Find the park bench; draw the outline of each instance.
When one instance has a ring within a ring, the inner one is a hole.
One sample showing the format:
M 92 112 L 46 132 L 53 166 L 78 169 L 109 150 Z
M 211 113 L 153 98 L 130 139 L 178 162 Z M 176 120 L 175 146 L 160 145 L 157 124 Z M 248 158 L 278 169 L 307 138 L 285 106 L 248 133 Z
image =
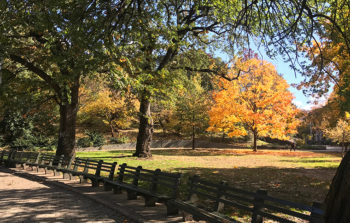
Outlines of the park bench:
M 177 197 L 181 174 L 179 173 L 169 173 L 163 172 L 159 169 L 153 170 L 144 169 L 140 166 L 136 167 L 129 166 L 125 163 L 120 165 L 118 169 L 118 176 L 116 180 L 106 179 L 104 183 L 105 190 L 114 190 L 114 193 L 121 193 L 122 190 L 126 190 L 127 194 L 127 198 L 130 200 L 137 199 L 138 194 L 139 195 L 145 198 L 145 206 L 155 206 L 155 202 L 164 203 L 167 207 L 167 215 L 178 214 L 178 209 L 174 209 L 173 206 L 168 203 L 168 201 Z
M 55 158 L 55 155 L 53 154 L 41 153 L 37 159 L 35 160 L 33 159 L 28 162 L 27 165 L 33 168 L 35 166 L 38 173 L 40 168 L 44 169 L 45 173 L 45 175 L 47 171 L 49 166 L 52 166 L 52 164 Z
M 39 154 L 40 153 L 33 152 L 15 151 L 12 155 L 12 162 L 13 162 L 22 166 L 23 168 L 26 164 L 27 163 L 33 161 L 31 160 L 36 160 Z
M 17 151 L 15 150 L 6 150 L 3 156 L 3 164 L 7 167 L 11 168 L 16 167 L 16 160 L 15 162 Z
M 204 220 L 208 222 L 218 223 L 227 222 L 240 222 L 239 219 L 234 219 L 222 213 L 234 213 L 232 214 L 243 213 L 251 217 L 251 223 L 259 223 L 266 219 L 279 222 L 293 222 L 302 220 L 315 223 L 319 223 L 323 222 L 323 212 L 320 208 L 320 204 L 316 203 L 312 207 L 291 202 L 268 196 L 266 191 L 259 190 L 255 193 L 228 186 L 225 182 L 218 183 L 214 183 L 200 179 L 198 176 L 190 177 L 187 201 L 173 200 L 169 202 L 184 212 L 184 221 L 189 220 L 192 218 L 196 220 Z
M 45 174 L 46 174 L 48 170 L 52 170 L 54 174 L 55 175 L 59 174 L 58 173 L 57 169 L 60 169 L 64 159 L 64 155 L 59 155 L 59 156 L 52 154 L 43 154 L 41 159 L 37 167 L 39 168 L 43 168 L 45 170 Z
M 75 158 L 73 164 L 71 160 L 69 164 L 68 162 L 67 168 L 59 169 L 59 171 L 63 172 L 64 178 L 66 178 L 66 174 L 68 174 L 70 180 L 74 176 L 78 176 L 80 180 L 81 183 L 87 181 L 85 180 L 90 179 L 93 187 L 97 187 L 101 184 L 99 183 L 102 182 L 106 179 L 108 179 L 113 180 L 115 168 L 117 164 L 116 162 L 110 163 L 102 161 L 104 160 L 97 161 L 95 160 L 85 159 L 77 157 L 78 158 Z
M 11 152 L 8 150 L 2 150 L 0 154 L 0 165 L 5 164 L 6 160 L 8 160 L 10 156 Z
M 40 153 L 36 152 L 27 152 L 25 156 L 22 155 L 22 160 L 16 163 L 21 164 L 24 170 L 28 165 L 29 165 L 33 163 L 38 163 L 40 155 Z M 23 158 L 24 157 L 26 158 Z

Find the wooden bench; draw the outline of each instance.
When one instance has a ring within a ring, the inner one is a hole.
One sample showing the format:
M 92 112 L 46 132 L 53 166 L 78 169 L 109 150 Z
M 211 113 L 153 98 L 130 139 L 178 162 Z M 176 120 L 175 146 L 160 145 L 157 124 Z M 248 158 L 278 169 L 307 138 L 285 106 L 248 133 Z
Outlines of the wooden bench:
M 105 179 L 104 184 L 105 190 L 114 190 L 114 193 L 121 193 L 122 189 L 127 191 L 127 197 L 129 200 L 136 199 L 138 195 L 144 197 L 145 201 L 145 206 L 155 206 L 156 202 L 164 203 L 167 207 L 167 215 L 178 214 L 178 209 L 173 207 L 168 201 L 177 197 L 181 174 L 179 173 L 169 173 L 163 172 L 159 169 L 153 170 L 144 169 L 140 166 L 136 167 L 128 166 L 125 163 L 118 167 L 118 178 L 114 181 L 110 179 Z
M 4 165 L 3 164 L 5 165 L 6 162 L 9 158 L 11 154 L 12 153 L 8 150 L 2 150 L 0 154 L 0 165 Z
M 218 184 L 203 180 L 202 180 L 197 176 L 195 176 L 190 178 L 187 201 L 173 200 L 169 202 L 180 209 L 184 212 L 184 221 L 191 220 L 192 218 L 196 220 L 204 220 L 208 222 L 218 223 L 227 222 L 240 222 L 239 219 L 233 219 L 222 213 L 245 213 L 245 215 L 251 216 L 251 223 L 259 223 L 263 222 L 263 219 L 267 219 L 279 222 L 298 222 L 304 220 L 315 223 L 319 223 L 323 222 L 323 212 L 320 208 L 321 204 L 314 203 L 313 207 L 299 204 L 268 196 L 266 191 L 259 190 L 255 193 L 228 186 L 224 181 Z
M 41 155 L 42 157 L 42 152 L 41 154 L 40 152 L 35 154 L 33 153 L 29 158 L 28 156 L 28 160 L 25 163 L 25 165 L 31 167 L 33 171 L 33 167 L 39 165 L 40 159 Z
M 38 159 L 33 162 L 29 162 L 27 165 L 33 168 L 35 166 L 38 173 L 40 168 L 44 169 L 46 175 L 49 166 L 52 166 L 53 160 L 55 159 L 55 155 L 53 154 L 41 153 Z
M 17 151 L 15 150 L 6 150 L 3 157 L 3 163 L 6 167 L 11 168 L 15 168 L 16 166 L 16 160 L 15 162 Z
M 28 163 L 32 163 L 37 161 L 40 154 L 37 152 L 23 152 L 25 151 L 18 152 L 18 151 L 14 153 L 12 158 L 14 163 L 21 165 L 21 167 L 25 168 L 25 167 Z
M 102 182 L 106 179 L 108 179 L 112 180 L 114 176 L 115 168 L 117 164 L 116 162 L 110 163 L 102 161 L 104 160 L 97 161 L 95 160 L 85 159 L 77 157 L 78 158 L 75 158 L 73 163 L 68 164 L 67 168 L 60 169 L 58 170 L 64 173 L 64 178 L 66 178 L 67 173 L 70 180 L 74 176 L 78 176 L 80 180 L 81 183 L 84 182 L 88 179 L 90 179 L 93 187 L 97 187 L 101 184 L 99 183 Z M 107 174 L 107 177 L 103 176 Z M 103 174 L 101 176 L 101 173 L 105 173 Z
M 45 170 L 45 174 L 46 174 L 48 170 L 52 170 L 55 176 L 58 175 L 58 171 L 57 170 L 61 168 L 62 163 L 64 159 L 64 155 L 59 155 L 59 156 L 52 154 L 46 154 L 42 156 L 41 162 L 39 162 L 38 168 L 42 168 Z

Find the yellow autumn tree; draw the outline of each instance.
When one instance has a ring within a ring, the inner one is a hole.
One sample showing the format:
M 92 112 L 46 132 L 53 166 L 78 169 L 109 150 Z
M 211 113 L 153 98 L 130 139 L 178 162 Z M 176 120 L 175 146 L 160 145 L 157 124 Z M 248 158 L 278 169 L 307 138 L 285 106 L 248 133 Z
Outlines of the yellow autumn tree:
M 87 88 L 83 86 L 80 90 L 81 93 L 80 98 L 80 109 L 78 114 L 80 118 L 82 123 L 89 123 L 92 121 L 97 122 L 109 128 L 112 137 L 116 137 L 120 129 L 129 127 L 134 117 L 133 117 L 137 107 L 138 101 L 131 96 L 130 93 L 126 93 L 122 94 L 121 92 L 113 91 L 107 87 L 101 86 L 93 88 L 91 87 Z
M 247 135 L 249 130 L 254 135 L 253 145 L 253 150 L 257 151 L 257 140 L 258 136 L 267 136 L 284 140 L 289 139 L 290 135 L 296 132 L 296 128 L 300 122 L 295 117 L 298 111 L 292 103 L 293 95 L 288 89 L 289 85 L 277 72 L 274 66 L 270 63 L 256 58 L 248 59 L 239 58 L 235 64 L 235 69 L 229 70 L 234 74 L 241 70 L 247 71 L 235 81 L 220 80 L 218 84 L 219 90 L 213 93 L 213 98 L 215 102 L 209 113 L 210 119 L 208 130 L 216 132 L 226 132 L 230 137 Z

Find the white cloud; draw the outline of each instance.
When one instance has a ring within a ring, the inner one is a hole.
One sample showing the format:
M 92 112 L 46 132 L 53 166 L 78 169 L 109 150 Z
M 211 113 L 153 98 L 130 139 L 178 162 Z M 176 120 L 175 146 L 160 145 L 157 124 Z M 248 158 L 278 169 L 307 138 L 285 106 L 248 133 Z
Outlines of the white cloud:
M 297 100 L 293 100 L 293 103 L 298 107 L 300 107 L 304 104 L 302 102 Z
M 294 99 L 293 102 L 299 109 L 307 110 L 311 110 L 314 105 L 312 104 L 308 104 L 304 102 L 297 100 Z

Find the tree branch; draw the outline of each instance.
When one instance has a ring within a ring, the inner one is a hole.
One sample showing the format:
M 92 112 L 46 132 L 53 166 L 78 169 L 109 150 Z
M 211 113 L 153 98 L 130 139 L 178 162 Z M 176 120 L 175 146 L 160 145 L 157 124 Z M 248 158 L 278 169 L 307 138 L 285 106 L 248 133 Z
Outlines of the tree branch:
M 250 68 L 248 71 L 239 70 L 235 76 L 233 77 L 228 77 L 227 74 L 228 73 L 220 72 L 220 70 L 215 70 L 207 68 L 195 69 L 197 68 L 187 67 L 173 67 L 170 69 L 184 69 L 188 71 L 195 72 L 199 72 L 210 73 L 225 79 L 229 81 L 237 80 L 242 74 L 250 72 Z
M 41 69 L 37 67 L 32 63 L 16 55 L 11 54 L 9 58 L 15 62 L 19 63 L 25 67 L 30 71 L 34 73 L 44 80 L 59 96 L 60 93 L 60 88 L 58 84 L 54 82 L 54 80 L 45 72 Z

